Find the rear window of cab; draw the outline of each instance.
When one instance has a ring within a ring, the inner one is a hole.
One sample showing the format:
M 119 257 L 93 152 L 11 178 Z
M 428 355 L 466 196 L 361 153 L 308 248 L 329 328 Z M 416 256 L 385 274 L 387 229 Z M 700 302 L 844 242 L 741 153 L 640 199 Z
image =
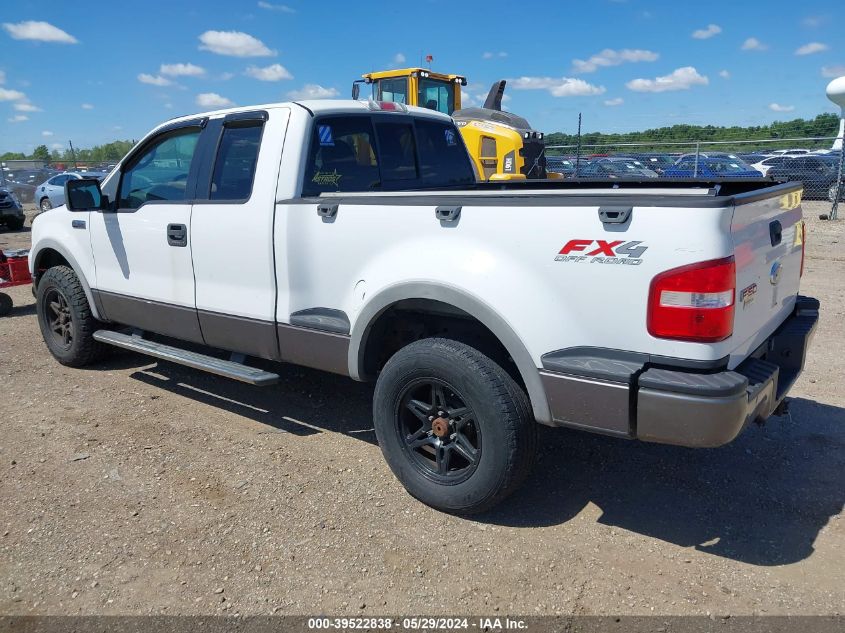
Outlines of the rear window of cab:
M 303 196 L 316 196 L 328 192 L 359 192 L 441 187 L 475 183 L 474 172 L 459 132 L 451 121 L 440 121 L 419 117 L 380 115 L 376 116 L 360 115 L 317 118 L 314 122 L 303 184 Z

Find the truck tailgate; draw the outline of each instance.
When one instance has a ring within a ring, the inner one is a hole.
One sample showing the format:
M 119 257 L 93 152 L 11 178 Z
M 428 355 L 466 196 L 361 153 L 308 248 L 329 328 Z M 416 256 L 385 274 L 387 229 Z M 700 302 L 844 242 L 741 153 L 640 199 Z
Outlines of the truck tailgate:
M 735 346 L 731 354 L 730 366 L 735 366 L 756 349 L 787 317 L 793 309 L 798 291 L 802 269 L 804 234 L 801 205 L 801 189 L 735 205 L 731 226 L 737 274 L 733 341 Z

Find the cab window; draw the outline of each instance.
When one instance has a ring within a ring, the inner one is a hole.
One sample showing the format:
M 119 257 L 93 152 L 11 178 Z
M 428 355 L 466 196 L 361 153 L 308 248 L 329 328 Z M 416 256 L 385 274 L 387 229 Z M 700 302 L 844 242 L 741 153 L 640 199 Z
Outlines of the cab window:
M 407 104 L 408 81 L 407 78 L 392 78 L 390 79 L 382 79 L 377 81 L 377 100 Z
M 438 111 L 447 114 L 451 114 L 454 110 L 454 84 L 438 80 L 427 78 L 419 78 L 418 106 Z
M 314 196 L 324 192 L 345 191 L 368 191 L 380 186 L 379 166 L 376 157 L 373 127 L 369 117 L 360 116 L 356 117 L 328 117 L 317 120 L 313 127 L 312 136 L 303 189 L 303 196 Z
M 263 126 L 263 121 L 246 121 L 238 125 L 225 125 L 214 166 L 209 197 L 212 200 L 244 201 L 250 198 L 254 180 Z
M 131 163 L 123 173 L 118 197 L 120 209 L 137 209 L 144 203 L 158 201 L 178 201 L 187 199 L 187 181 L 196 147 L 201 131 L 199 128 L 187 128 L 161 135 L 137 157 Z

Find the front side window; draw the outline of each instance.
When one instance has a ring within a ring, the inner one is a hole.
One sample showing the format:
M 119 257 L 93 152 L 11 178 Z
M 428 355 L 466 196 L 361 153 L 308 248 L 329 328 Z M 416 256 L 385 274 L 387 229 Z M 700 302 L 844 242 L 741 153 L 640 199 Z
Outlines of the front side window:
M 55 186 L 63 186 L 71 176 L 64 174 L 63 175 L 59 175 L 53 178 L 49 182 L 49 184 Z
M 368 191 L 380 186 L 379 166 L 376 158 L 374 133 L 370 117 L 330 117 L 319 119 L 314 126 L 303 188 L 303 196 L 315 196 L 325 192 L 346 191 Z
M 263 126 L 260 122 L 249 122 L 250 125 L 228 126 L 224 129 L 216 157 L 209 196 L 210 200 L 246 200 L 250 198 L 254 179 Z
M 163 135 L 131 162 L 130 166 L 123 172 L 119 194 L 119 207 L 126 209 L 138 209 L 143 203 L 161 201 L 178 201 L 187 199 L 187 180 L 201 130 L 197 128 L 187 128 Z
M 394 78 L 390 79 L 382 79 L 377 81 L 377 88 L 376 92 L 378 100 L 406 104 L 407 102 L 408 82 L 407 78 Z
M 454 84 L 438 80 L 427 78 L 419 78 L 418 106 L 438 111 L 447 114 L 451 114 L 454 110 Z

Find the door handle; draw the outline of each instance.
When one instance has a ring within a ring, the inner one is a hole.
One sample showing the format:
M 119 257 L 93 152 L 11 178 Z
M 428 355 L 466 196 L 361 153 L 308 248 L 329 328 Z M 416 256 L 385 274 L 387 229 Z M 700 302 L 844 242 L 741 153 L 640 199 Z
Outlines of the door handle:
M 772 247 L 774 247 L 780 244 L 782 239 L 782 226 L 780 221 L 776 220 L 771 222 L 769 226 L 770 236 L 770 240 Z
M 187 246 L 187 227 L 183 224 L 167 224 L 167 240 L 169 245 L 179 247 L 183 247 Z

